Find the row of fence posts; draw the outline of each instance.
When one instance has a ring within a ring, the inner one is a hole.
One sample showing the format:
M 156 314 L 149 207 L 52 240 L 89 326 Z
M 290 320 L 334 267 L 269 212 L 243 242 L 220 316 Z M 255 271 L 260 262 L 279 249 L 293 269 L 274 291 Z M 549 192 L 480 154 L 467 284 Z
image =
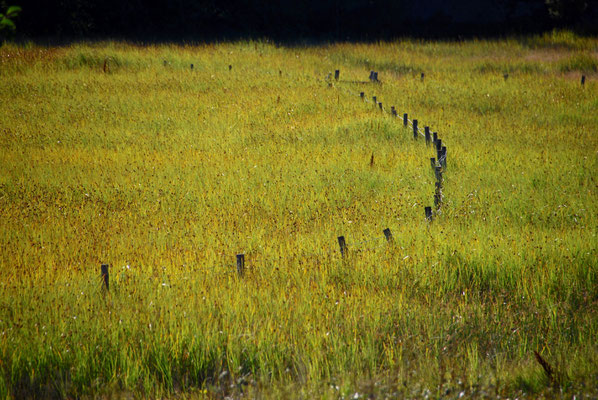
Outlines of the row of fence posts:
M 436 180 L 435 184 L 434 205 L 438 211 L 442 205 L 443 197 L 442 193 L 443 183 L 442 173 L 447 167 L 447 147 L 442 145 L 442 141 L 438 136 L 437 131 L 431 134 L 429 126 L 424 126 L 424 134 L 426 145 L 433 144 L 436 150 L 437 157 L 430 159 L 433 172 L 434 170 Z M 419 123 L 417 119 L 412 120 L 413 136 L 414 140 L 418 140 L 419 133 Z M 424 208 L 426 220 L 433 220 L 433 214 L 432 207 L 426 207 Z M 376 96 L 372 96 L 373 103 L 383 111 L 383 105 Z M 404 127 L 408 127 L 409 123 L 408 113 L 404 113 L 402 118 Z M 398 118 L 398 113 L 394 105 L 390 109 L 392 117 Z M 370 71 L 370 81 L 374 75 L 378 83 L 377 73 Z M 365 101 L 365 93 L 360 91 L 360 98 Z M 340 70 L 335 70 L 335 76 L 337 80 L 340 74 Z M 422 72 L 421 78 L 423 81 L 424 75 Z
M 442 203 L 442 174 L 447 165 L 446 160 L 447 156 L 446 147 L 442 145 L 442 141 L 438 136 L 437 132 L 430 133 L 430 127 L 424 126 L 426 146 L 432 144 L 436 147 L 437 158 L 430 158 L 431 166 L 435 173 L 436 180 L 435 184 L 434 205 L 438 210 Z M 236 267 L 237 273 L 240 277 L 244 276 L 245 270 L 245 254 L 236 254 Z M 101 276 L 104 289 L 109 292 L 109 264 L 101 264 Z M 348 247 L 344 235 L 337 238 L 341 255 L 344 259 L 348 254 Z M 418 120 L 412 120 L 414 140 L 418 139 L 419 132 L 418 125 Z M 433 212 L 431 206 L 425 206 L 425 218 L 429 221 L 433 219 Z M 390 228 L 385 228 L 383 232 L 387 242 L 392 243 L 393 237 Z M 370 82 L 379 82 L 377 72 L 371 70 L 369 78 Z M 409 122 L 407 113 L 403 113 L 403 124 L 406 128 Z M 383 110 L 383 104 L 377 101 L 377 97 L 373 95 L 374 104 Z M 392 105 L 391 112 L 392 117 L 398 117 L 397 109 Z M 338 81 L 340 76 L 340 70 L 335 70 L 334 79 Z M 361 99 L 365 101 L 365 93 L 361 91 L 360 95 Z M 585 75 L 582 78 L 582 85 L 585 80 Z M 423 72 L 420 78 L 424 78 Z M 228 70 L 232 69 L 231 65 Z M 191 67 L 193 70 L 193 63 Z
M 109 291 L 110 287 L 109 280 L 109 264 L 102 264 L 100 269 L 103 288 L 105 291 Z M 236 254 L 236 269 L 238 276 L 243 277 L 245 273 L 245 254 Z M 337 238 L 339 245 L 342 258 L 347 257 L 348 253 L 348 246 L 344 236 L 340 236 Z M 388 243 L 393 243 L 393 237 L 390 228 L 383 229 L 383 233 Z

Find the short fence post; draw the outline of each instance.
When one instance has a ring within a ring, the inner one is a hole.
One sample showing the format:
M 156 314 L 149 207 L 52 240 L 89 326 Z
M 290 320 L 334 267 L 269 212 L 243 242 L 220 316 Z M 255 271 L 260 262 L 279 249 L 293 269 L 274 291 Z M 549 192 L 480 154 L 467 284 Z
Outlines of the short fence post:
M 374 72 L 374 82 L 378 82 L 378 72 Z
M 194 64 L 190 64 L 190 69 L 193 70 L 194 66 Z
M 409 114 L 405 113 L 403 115 L 403 123 L 405 127 L 408 125 L 408 115 Z
M 106 291 L 109 291 L 109 265 L 107 264 L 102 264 L 101 267 L 101 276 L 103 281 L 104 287 Z
M 397 117 L 397 112 L 394 106 L 391 106 L 391 113 L 393 117 Z
M 421 74 L 421 80 L 423 83 L 425 75 L 423 71 Z
M 392 242 L 393 240 L 392 234 L 390 229 L 388 228 L 387 228 L 383 230 L 384 236 L 385 234 L 386 239 L 388 242 Z
M 377 103 L 377 97 L 375 96 L 373 96 L 372 99 L 374 103 L 375 106 Z
M 228 67 L 230 72 L 232 69 L 232 65 L 228 65 L 230 66 Z
M 340 74 L 340 70 L 335 70 L 335 80 L 337 80 L 338 82 Z
M 438 134 L 437 132 L 433 132 L 432 142 L 435 146 L 436 144 L 436 143 L 438 139 Z
M 581 85 L 583 86 L 585 83 L 585 79 L 586 79 L 585 75 L 582 75 L 581 80 Z
M 244 254 L 238 254 L 236 255 L 237 267 L 237 272 L 239 276 L 243 276 L 244 274 L 245 267 L 244 262 Z
M 363 101 L 365 99 L 364 95 L 365 96 L 364 92 L 360 92 L 360 96 Z
M 431 140 L 430 132 L 430 128 L 427 126 L 424 127 L 425 133 L 425 137 L 426 145 L 429 145 Z
M 447 151 L 446 146 L 443 146 L 441 149 L 441 157 L 440 159 L 441 165 L 445 170 L 446 168 L 446 157 Z
M 434 195 L 434 204 L 437 209 L 440 205 L 441 203 L 441 193 L 437 192 Z
M 435 169 L 435 175 L 438 182 L 442 181 L 442 167 L 440 166 L 436 166 Z
M 433 170 L 436 168 L 436 159 L 434 158 L 430 158 L 430 160 L 431 166 Z
M 413 122 L 413 129 L 414 139 L 418 140 L 418 120 L 414 119 Z
M 379 102 L 378 105 L 381 111 L 382 109 L 383 111 L 383 106 L 382 102 Z
M 373 82 L 374 80 L 374 71 L 370 71 L 369 80 Z
M 441 151 L 442 145 L 442 140 L 438 138 L 436 141 L 436 149 L 437 153 Z M 439 156 L 438 158 L 440 158 Z
M 338 239 L 339 247 L 340 245 L 341 256 L 344 258 L 347 252 L 347 247 L 346 242 L 344 236 L 339 236 Z
M 426 220 L 431 221 L 432 219 L 432 207 L 425 207 L 425 216 Z

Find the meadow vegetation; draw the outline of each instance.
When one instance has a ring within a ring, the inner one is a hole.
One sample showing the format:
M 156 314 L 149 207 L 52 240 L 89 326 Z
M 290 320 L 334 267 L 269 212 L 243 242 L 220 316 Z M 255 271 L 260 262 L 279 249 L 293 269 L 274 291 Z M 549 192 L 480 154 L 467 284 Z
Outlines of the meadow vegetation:
M 118 42 L 84 43 L 61 47 L 3 44 L 0 52 L 0 398 L 44 397 L 325 398 L 491 398 L 525 396 L 595 398 L 598 394 L 598 40 L 555 31 L 542 36 L 497 41 L 433 42 L 402 40 L 385 43 L 285 47 L 264 41 L 192 45 L 140 45 Z M 428 159 L 436 154 L 396 119 L 358 97 L 362 92 L 436 130 L 448 149 L 443 205 L 432 222 L 424 219 L 424 207 L 432 205 L 435 178 Z M 101 263 L 110 263 L 110 292 L 103 291 L 99 271 Z M 245 253 L 247 270 L 242 278 L 235 274 L 235 254 Z M 338 235 L 347 237 L 348 258 L 340 258 Z M 367 82 L 370 69 L 379 71 L 380 84 Z M 386 243 L 381 230 L 389 227 L 395 243 Z M 548 374 L 535 357 L 534 351 L 551 367 Z M 340 80 L 325 78 L 340 68 Z

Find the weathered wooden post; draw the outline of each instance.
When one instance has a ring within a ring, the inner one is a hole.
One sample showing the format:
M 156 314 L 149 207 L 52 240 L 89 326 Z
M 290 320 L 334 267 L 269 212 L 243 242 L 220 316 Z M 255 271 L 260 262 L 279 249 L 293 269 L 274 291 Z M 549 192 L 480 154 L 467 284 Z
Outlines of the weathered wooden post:
M 446 146 L 443 146 L 441 150 L 442 154 L 440 161 L 443 168 L 444 169 L 446 169 L 447 164 L 446 160 L 447 156 L 447 151 Z
M 190 65 L 190 69 L 193 70 L 194 66 L 194 65 L 192 62 Z
M 340 251 L 343 258 L 346 256 L 348 250 L 344 236 L 339 236 L 338 238 L 338 242 L 340 247 Z
M 378 82 L 379 81 L 378 78 L 378 72 L 374 72 L 374 82 Z
M 109 265 L 107 264 L 102 264 L 101 267 L 101 275 L 105 290 L 108 291 L 109 291 Z
M 584 76 L 586 75 L 582 75 L 581 80 L 581 85 L 584 86 L 586 77 Z
M 438 134 L 437 132 L 433 132 L 433 138 L 432 142 L 435 146 L 438 139 Z
M 424 127 L 425 133 L 425 137 L 426 145 L 430 145 L 431 138 L 430 133 L 430 128 L 427 126 Z
M 380 110 L 382 111 L 383 110 L 383 106 L 382 102 L 379 102 L 378 105 Z
M 392 242 L 393 240 L 392 234 L 390 229 L 388 228 L 387 228 L 383 230 L 383 232 L 387 241 L 388 242 Z
M 422 83 L 424 80 L 425 75 L 423 71 L 421 74 L 421 79 L 420 77 Z
M 431 221 L 432 219 L 432 207 L 425 207 L 425 216 L 426 220 Z
M 335 70 L 335 80 L 337 80 L 338 82 L 340 74 L 340 70 Z
M 377 103 L 377 97 L 375 96 L 373 96 L 372 99 L 374 103 L 375 106 Z
M 397 117 L 398 113 L 397 115 L 397 110 L 396 112 L 395 106 L 391 106 L 391 114 L 393 117 Z
M 374 80 L 374 71 L 372 71 L 374 70 L 370 71 L 369 79 L 372 83 Z
M 440 166 L 436 166 L 435 169 L 435 175 L 438 182 L 441 182 L 442 180 L 442 167 Z
M 417 140 L 418 138 L 418 120 L 414 119 L 413 122 L 413 129 L 414 139 Z
M 228 65 L 230 66 L 228 67 L 230 72 L 232 69 L 232 65 Z
M 408 126 L 408 115 L 409 114 L 405 113 L 403 115 L 403 123 L 405 127 Z
M 434 158 L 430 158 L 430 160 L 431 166 L 433 170 L 436 168 L 436 159 Z
M 364 92 L 360 92 L 360 96 L 363 101 L 365 99 L 364 95 L 365 96 Z
M 244 258 L 244 254 L 238 254 L 236 255 L 237 271 L 238 275 L 242 277 L 244 274 L 245 267 L 244 263 L 245 259 Z

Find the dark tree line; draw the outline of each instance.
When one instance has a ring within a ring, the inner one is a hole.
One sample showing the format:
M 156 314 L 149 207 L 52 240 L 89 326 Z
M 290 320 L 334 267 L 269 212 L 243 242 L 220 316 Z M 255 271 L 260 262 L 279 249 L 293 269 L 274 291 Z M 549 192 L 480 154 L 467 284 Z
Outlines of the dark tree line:
M 108 37 L 155 40 L 191 39 L 200 40 L 247 37 L 267 37 L 284 40 L 320 39 L 329 40 L 375 40 L 407 35 L 426 37 L 449 37 L 457 35 L 487 35 L 534 32 L 561 26 L 596 32 L 598 28 L 598 0 L 346 0 L 59 0 L 51 1 L 29 0 L 12 0 L 23 9 L 17 23 L 19 35 L 31 38 L 48 38 Z

